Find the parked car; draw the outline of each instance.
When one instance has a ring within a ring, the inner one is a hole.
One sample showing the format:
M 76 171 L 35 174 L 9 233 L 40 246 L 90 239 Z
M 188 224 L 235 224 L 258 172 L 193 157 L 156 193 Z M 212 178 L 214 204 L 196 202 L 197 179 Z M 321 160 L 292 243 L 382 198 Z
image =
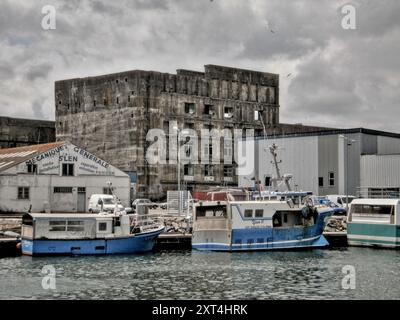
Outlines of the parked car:
M 115 201 L 112 195 L 100 194 L 92 194 L 89 201 L 88 211 L 92 213 L 98 213 L 102 211 L 102 210 L 108 212 L 114 211 L 115 207 Z M 120 211 L 125 210 L 125 207 L 118 203 L 118 207 Z M 126 211 L 129 211 L 129 207 L 128 210 Z
M 327 197 L 321 196 L 312 196 L 311 198 L 312 200 L 314 205 L 325 205 L 331 207 L 334 211 L 333 217 L 334 216 L 346 216 L 346 209 L 340 206 L 339 206 L 333 202 L 326 196 Z
M 327 195 L 326 197 L 332 202 L 339 206 L 340 207 L 345 208 L 346 206 L 346 195 Z M 348 199 L 349 204 L 357 197 L 350 195 L 349 194 Z
M 132 208 L 135 212 L 137 209 L 137 205 L 146 205 L 144 206 L 151 208 L 149 209 L 154 209 L 158 207 L 157 204 L 154 203 L 148 199 L 137 199 L 132 202 Z

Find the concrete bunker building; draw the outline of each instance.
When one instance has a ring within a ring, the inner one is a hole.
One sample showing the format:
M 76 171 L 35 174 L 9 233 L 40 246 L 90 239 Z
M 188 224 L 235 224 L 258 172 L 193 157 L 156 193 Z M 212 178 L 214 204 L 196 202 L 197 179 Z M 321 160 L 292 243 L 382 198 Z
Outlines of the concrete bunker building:
M 233 130 L 238 129 L 253 129 L 256 135 L 264 135 L 264 125 L 268 134 L 275 134 L 302 131 L 320 131 L 324 128 L 279 123 L 279 75 L 262 72 L 212 65 L 205 65 L 205 73 L 181 69 L 175 74 L 136 70 L 101 76 L 64 80 L 55 82 L 56 124 L 57 141 L 68 141 L 98 155 L 110 163 L 128 173 L 136 187 L 135 197 L 149 197 L 155 200 L 165 197 L 167 190 L 177 190 L 177 164 L 150 165 L 145 159 L 146 151 L 150 144 L 146 139 L 148 131 L 156 128 L 168 133 L 171 123 L 176 123 L 179 129 L 193 129 L 200 134 L 201 129 Z M 235 165 L 225 164 L 221 161 L 217 164 L 194 164 L 190 163 L 180 166 L 182 189 L 195 190 L 218 185 L 234 186 L 238 184 Z M 221 146 L 220 152 L 233 152 L 233 146 Z M 167 145 L 167 152 L 177 146 Z

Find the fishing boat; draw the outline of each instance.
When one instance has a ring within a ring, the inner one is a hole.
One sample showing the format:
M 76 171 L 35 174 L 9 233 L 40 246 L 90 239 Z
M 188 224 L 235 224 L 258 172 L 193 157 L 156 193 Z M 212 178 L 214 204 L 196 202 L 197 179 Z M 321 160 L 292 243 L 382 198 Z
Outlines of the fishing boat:
M 400 199 L 391 199 L 387 198 L 381 199 L 374 198 L 372 199 L 354 199 L 350 204 L 347 225 L 347 232 L 348 244 L 352 246 L 369 246 L 391 248 L 400 248 Z
M 85 214 L 52 213 L 48 214 L 36 213 L 25 213 L 22 218 L 22 230 L 21 234 L 22 254 L 34 256 L 39 255 L 84 255 L 107 254 L 128 254 L 148 252 L 152 250 L 158 236 L 164 231 L 165 227 L 155 223 L 144 215 L 132 214 L 127 214 L 125 210 L 121 210 L 119 205 L 120 201 L 113 192 L 115 207 L 114 212 L 105 212 Z
M 292 191 L 289 182 L 291 175 L 281 175 L 276 158 L 277 147 L 273 145 L 270 149 L 277 174 L 272 180 L 272 187 L 268 191 L 260 190 L 250 193 L 243 201 L 243 196 L 239 199 L 227 191 L 224 201 L 200 201 L 195 205 L 193 227 L 192 248 L 200 250 L 223 251 L 248 251 L 286 249 L 313 248 L 323 247 L 330 245 L 323 235 L 326 220 L 334 213 L 332 207 L 322 204 L 315 205 L 310 197 L 310 192 Z M 287 187 L 287 191 L 277 191 L 279 181 Z
M 239 251 L 260 250 L 302 248 L 323 247 L 329 244 L 322 234 L 326 219 L 332 215 L 333 211 L 330 207 L 320 207 L 296 205 L 289 201 L 272 200 L 268 201 L 236 201 L 232 199 L 227 201 L 214 201 L 200 202 L 195 206 L 192 247 L 199 250 L 226 251 Z
M 164 226 L 160 226 L 156 225 L 143 228 L 139 226 L 134 226 L 134 215 L 120 215 L 112 213 L 107 215 L 93 214 L 34 214 L 26 213 L 22 219 L 22 233 L 21 237 L 22 247 L 22 253 L 25 255 L 41 255 L 64 254 L 80 255 L 91 254 L 126 254 L 147 252 L 152 250 L 158 235 L 164 231 Z

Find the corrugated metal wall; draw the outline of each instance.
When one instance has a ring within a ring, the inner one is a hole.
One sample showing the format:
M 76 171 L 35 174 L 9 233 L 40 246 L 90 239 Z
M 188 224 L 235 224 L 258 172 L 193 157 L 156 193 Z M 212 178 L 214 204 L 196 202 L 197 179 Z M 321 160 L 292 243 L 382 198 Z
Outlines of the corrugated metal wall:
M 400 155 L 365 155 L 361 157 L 361 172 L 360 185 L 364 187 L 370 186 L 373 187 L 396 187 L 400 186 Z
M 359 187 L 367 186 L 386 187 L 400 186 L 400 139 L 361 133 L 345 134 L 348 139 L 355 140 L 348 148 L 345 141 L 339 134 L 315 136 L 289 137 L 256 141 L 256 147 L 255 171 L 264 184 L 266 176 L 275 176 L 274 168 L 270 162 L 272 158 L 267 147 L 275 143 L 280 147 L 278 158 L 283 160 L 280 166 L 282 174 L 288 173 L 293 174 L 292 186 L 298 185 L 298 189 L 311 191 L 315 194 L 323 195 L 330 194 L 345 194 L 347 185 L 349 190 L 349 194 L 356 195 Z M 245 180 L 239 176 L 239 186 L 248 186 L 253 185 L 249 175 Z M 329 186 L 329 172 L 334 172 L 335 178 L 335 186 Z M 318 188 L 318 177 L 324 177 L 324 188 Z M 346 162 L 348 151 L 348 169 Z M 377 152 L 384 155 L 376 155 Z M 398 152 L 398 155 L 391 155 Z
M 292 174 L 293 176 L 291 185 L 294 189 L 297 184 L 297 190 L 303 190 L 318 192 L 318 137 L 293 137 L 289 138 L 283 138 L 263 140 L 259 140 L 259 156 L 258 160 L 260 169 L 260 177 L 265 184 L 265 176 L 275 176 L 275 169 L 271 163 L 272 159 L 268 147 L 274 143 L 279 147 L 278 154 L 278 160 L 282 160 L 282 163 L 280 164 L 281 174 Z
M 338 135 L 329 135 L 327 136 L 322 136 L 318 137 L 318 177 L 323 178 L 323 187 L 319 187 L 318 195 L 338 194 L 339 177 L 338 168 Z M 329 183 L 329 172 L 333 172 L 334 178 L 334 184 L 332 187 Z

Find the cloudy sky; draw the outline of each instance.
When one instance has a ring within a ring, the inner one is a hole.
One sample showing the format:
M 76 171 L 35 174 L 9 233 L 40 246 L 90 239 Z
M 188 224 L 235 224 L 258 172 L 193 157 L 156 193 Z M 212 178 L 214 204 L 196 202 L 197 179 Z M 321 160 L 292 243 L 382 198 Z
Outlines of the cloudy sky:
M 202 71 L 205 64 L 218 64 L 280 74 L 281 122 L 340 127 L 363 127 L 400 132 L 400 66 L 400 0 L 355 0 L 349 1 L 315 0 L 113 0 L 82 1 L 78 0 L 0 0 L 0 115 L 54 120 L 54 80 L 103 74 L 136 69 L 151 70 L 174 73 L 176 69 L 184 68 Z M 346 4 L 352 4 L 356 10 L 356 30 L 342 29 L 343 14 L 340 9 Z M 43 30 L 41 24 L 43 18 L 42 9 L 44 5 L 53 5 L 56 10 L 56 30 Z

